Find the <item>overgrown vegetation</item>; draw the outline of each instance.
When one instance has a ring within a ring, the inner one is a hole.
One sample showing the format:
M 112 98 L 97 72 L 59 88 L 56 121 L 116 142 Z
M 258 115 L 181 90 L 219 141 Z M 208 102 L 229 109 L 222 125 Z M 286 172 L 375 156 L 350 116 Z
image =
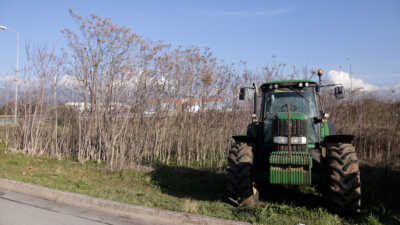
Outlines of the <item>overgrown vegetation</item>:
M 337 124 L 338 132 L 352 134 L 356 136 L 355 145 L 361 158 L 368 161 L 379 164 L 391 167 L 400 167 L 400 102 L 389 99 L 379 99 L 373 96 L 366 95 L 354 100 L 349 100 L 336 105 L 330 109 L 333 115 L 333 121 Z
M 370 93 L 361 93 L 363 92 L 347 96 L 344 100 L 338 101 L 327 95 L 324 95 L 323 104 L 326 110 L 331 116 L 331 120 L 335 123 L 338 133 L 345 134 L 351 134 L 355 136 L 354 144 L 356 148 L 359 158 L 368 161 L 373 164 L 390 167 L 400 167 L 400 115 L 400 101 L 390 97 L 380 98 Z
M 168 165 L 191 166 L 206 168 L 220 168 L 224 165 L 231 135 L 244 134 L 250 115 L 249 108 L 237 101 L 238 86 L 247 86 L 254 82 L 260 84 L 268 80 L 285 78 L 285 67 L 281 64 L 267 66 L 262 73 L 255 74 L 245 68 L 225 64 L 214 57 L 209 49 L 174 47 L 168 44 L 147 40 L 127 28 L 114 25 L 110 19 L 92 15 L 86 19 L 70 10 L 70 14 L 79 26 L 79 31 L 63 29 L 69 47 L 62 55 L 56 55 L 57 51 L 46 46 L 35 48 L 27 47 L 24 74 L 33 80 L 23 80 L 30 83 L 20 94 L 18 105 L 20 119 L 17 127 L 7 130 L 6 144 L 18 151 L 35 155 L 45 155 L 59 159 L 72 159 L 82 162 L 90 160 L 106 164 L 114 169 L 119 169 L 145 163 L 160 163 Z M 339 132 L 357 136 L 355 146 L 361 158 L 385 165 L 394 165 L 400 153 L 399 147 L 400 109 L 399 103 L 354 94 L 349 98 L 339 102 L 331 98 L 328 93 L 323 93 L 324 99 L 323 103 L 336 125 Z M 154 114 L 148 114 L 150 99 L 185 99 L 194 97 L 206 100 L 211 97 L 216 97 L 224 100 L 224 105 L 215 111 L 181 112 L 171 114 L 167 106 L 159 108 Z M 79 105 L 67 107 L 59 103 L 64 98 Z M 0 109 L 4 112 L 12 112 L 14 104 L 6 104 Z M 294 71 L 286 77 L 292 78 L 301 76 L 298 72 Z M 310 79 L 311 71 L 305 69 L 302 76 Z

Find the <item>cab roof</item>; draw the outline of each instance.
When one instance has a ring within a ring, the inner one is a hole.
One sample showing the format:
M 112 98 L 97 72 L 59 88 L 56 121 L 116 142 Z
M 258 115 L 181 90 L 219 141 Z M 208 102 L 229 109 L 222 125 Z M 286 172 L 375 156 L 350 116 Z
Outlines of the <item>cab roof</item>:
M 277 81 L 273 81 L 267 82 L 262 85 L 261 84 L 261 88 L 265 88 L 270 85 L 277 84 L 279 84 L 280 87 L 291 86 L 295 86 L 299 84 L 297 83 L 306 83 L 306 82 L 310 84 L 310 86 L 314 86 L 317 85 L 317 82 L 312 80 L 275 80 Z

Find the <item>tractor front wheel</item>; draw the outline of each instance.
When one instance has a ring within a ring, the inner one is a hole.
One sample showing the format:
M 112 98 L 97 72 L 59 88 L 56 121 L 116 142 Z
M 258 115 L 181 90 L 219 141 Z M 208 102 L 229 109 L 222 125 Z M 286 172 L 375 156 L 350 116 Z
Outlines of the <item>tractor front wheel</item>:
M 330 143 L 327 147 L 327 161 L 329 170 L 328 195 L 331 201 L 339 210 L 348 213 L 359 213 L 361 205 L 361 186 L 359 164 L 355 149 L 352 144 L 338 143 Z
M 258 200 L 259 195 L 257 191 L 253 185 L 252 173 L 253 167 L 253 154 L 252 147 L 244 143 L 237 143 L 233 143 L 229 152 L 228 160 L 227 177 L 228 181 L 227 186 L 227 192 L 229 200 L 236 205 L 241 206 L 247 206 L 254 205 Z

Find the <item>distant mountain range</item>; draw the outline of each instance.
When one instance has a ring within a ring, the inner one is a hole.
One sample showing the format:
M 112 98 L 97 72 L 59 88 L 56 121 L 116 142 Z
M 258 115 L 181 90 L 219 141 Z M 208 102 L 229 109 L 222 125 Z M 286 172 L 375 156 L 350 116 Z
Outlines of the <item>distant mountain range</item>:
M 75 102 L 80 101 L 79 97 L 81 96 L 78 91 L 79 89 L 79 82 L 75 80 L 75 78 L 69 75 L 63 75 L 59 80 L 57 87 L 57 102 L 69 102 L 73 101 Z M 353 89 L 359 94 L 356 95 L 371 95 L 379 98 L 390 99 L 400 101 L 400 84 L 395 85 L 391 88 L 380 88 L 366 84 L 366 89 L 362 88 L 364 86 L 362 82 L 355 82 L 358 86 L 353 85 Z M 13 101 L 15 100 L 15 82 L 13 77 L 4 77 L 0 79 L 0 90 L 2 94 L 0 96 L 0 104 Z M 30 92 L 33 87 L 37 88 L 39 83 L 38 81 L 33 80 L 29 82 L 20 82 L 19 89 L 19 94 L 20 98 L 27 95 L 29 90 Z M 349 85 L 346 77 L 344 75 L 345 79 L 329 81 L 330 82 L 343 84 L 346 89 L 349 90 Z M 53 90 L 50 86 L 44 89 L 45 96 L 53 96 Z M 134 80 L 128 82 L 133 89 L 136 84 L 136 81 Z M 335 76 L 336 78 L 339 76 Z

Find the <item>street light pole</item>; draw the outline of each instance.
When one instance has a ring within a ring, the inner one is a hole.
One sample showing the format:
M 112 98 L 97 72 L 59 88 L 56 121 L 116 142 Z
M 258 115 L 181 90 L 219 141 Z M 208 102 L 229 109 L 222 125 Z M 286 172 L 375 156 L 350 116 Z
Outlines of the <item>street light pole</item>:
M 18 82 L 19 64 L 19 55 L 20 41 L 20 37 L 19 32 L 16 32 L 17 36 L 17 42 L 16 59 L 16 64 L 15 81 L 16 88 L 15 99 L 15 122 L 17 125 L 18 109 Z
M 352 87 L 353 86 L 352 83 L 352 70 L 351 66 L 350 57 L 348 57 L 350 56 L 346 57 L 346 59 L 348 62 L 348 70 L 350 81 L 350 96 L 352 97 L 353 92 Z
M 15 93 L 15 100 L 14 117 L 15 123 L 17 123 L 18 111 L 18 80 L 19 64 L 19 60 L 20 42 L 20 35 L 18 31 L 12 30 L 10 31 L 12 31 L 16 33 L 16 61 L 15 80 L 15 86 L 16 84 Z M 9 28 L 5 26 L 1 26 L 0 24 L 0 30 L 10 30 Z

